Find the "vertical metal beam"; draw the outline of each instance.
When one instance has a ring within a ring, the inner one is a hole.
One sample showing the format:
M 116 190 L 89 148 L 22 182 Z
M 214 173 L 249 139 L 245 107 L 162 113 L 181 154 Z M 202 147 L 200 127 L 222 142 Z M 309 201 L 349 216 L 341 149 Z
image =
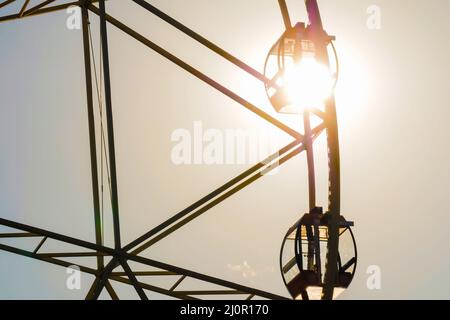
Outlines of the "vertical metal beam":
M 306 151 L 307 164 L 308 168 L 308 176 L 309 198 L 309 208 L 311 212 L 316 206 L 316 190 L 315 175 L 314 154 L 312 134 L 311 130 L 310 115 L 310 110 L 305 110 L 303 115 L 304 129 L 304 143 Z
M 338 271 L 337 269 L 337 265 L 339 242 L 340 206 L 340 161 L 339 148 L 338 127 L 336 115 L 335 103 L 334 96 L 326 103 L 326 109 L 327 117 L 325 121 L 327 128 L 327 133 L 329 160 L 329 200 L 328 215 L 329 213 L 328 230 L 329 235 L 328 242 L 328 247 L 326 261 L 327 261 L 326 270 L 324 278 L 324 285 L 323 299 L 330 300 L 333 298 L 333 293 Z
M 337 264 L 339 241 L 340 200 L 340 166 L 339 143 L 337 118 L 334 95 L 326 101 L 326 116 L 324 120 L 327 130 L 329 169 L 329 203 L 328 212 L 329 216 L 328 229 L 329 235 L 324 280 L 324 287 L 322 295 L 322 299 L 331 300 L 333 297 L 334 287 L 337 276 Z M 318 5 L 317 0 L 305 0 L 309 20 L 311 29 L 315 38 L 317 57 L 323 63 L 329 66 L 329 58 L 327 49 L 328 41 L 326 40 Z
M 83 5 L 81 8 L 82 12 L 83 38 L 84 59 L 86 84 L 87 104 L 87 108 L 89 133 L 91 168 L 92 189 L 94 213 L 95 233 L 96 244 L 103 245 L 102 240 L 102 232 L 100 208 L 99 191 L 98 171 L 97 150 L 95 130 L 95 124 L 93 100 L 92 78 L 90 54 L 89 35 L 88 25 L 89 23 L 88 9 Z M 103 256 L 99 255 L 97 257 L 97 269 L 99 270 L 104 267 L 104 260 Z
M 108 148 L 110 163 L 111 191 L 111 197 L 113 221 L 114 237 L 114 243 L 117 250 L 121 248 L 119 216 L 118 191 L 117 182 L 117 175 L 116 164 L 115 147 L 112 106 L 111 83 L 110 76 L 109 55 L 108 48 L 107 25 L 106 17 L 105 0 L 100 0 L 99 3 L 100 29 L 102 45 L 103 66 L 104 78 L 105 102 L 107 126 L 108 144 Z

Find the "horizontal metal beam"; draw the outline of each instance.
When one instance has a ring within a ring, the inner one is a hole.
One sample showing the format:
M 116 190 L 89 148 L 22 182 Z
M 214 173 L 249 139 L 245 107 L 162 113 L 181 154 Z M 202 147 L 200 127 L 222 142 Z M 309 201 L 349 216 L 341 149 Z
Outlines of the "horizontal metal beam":
M 25 238 L 36 237 L 40 237 L 42 236 L 35 234 L 26 232 L 23 232 L 19 233 L 4 233 L 0 234 L 0 238 Z
M 166 289 L 154 286 L 146 283 L 140 282 L 137 283 L 144 289 L 165 295 L 173 297 L 184 300 L 198 300 L 197 298 L 191 297 L 187 295 L 179 294 Z M 125 284 L 132 285 L 131 281 L 127 278 L 116 276 L 110 276 L 110 279 L 114 281 L 120 282 Z
M 23 250 L 6 245 L 0 243 L 0 250 L 27 257 L 67 268 L 73 266 L 74 263 L 43 256 L 44 255 L 35 254 L 29 251 Z M 190 297 L 188 291 L 172 291 L 148 284 L 142 282 L 138 282 L 140 286 L 144 289 L 181 299 L 196 300 L 194 297 Z M 112 273 L 109 278 L 114 281 L 120 282 L 125 284 L 132 285 L 132 281 L 126 278 L 121 277 L 117 275 L 119 273 Z M 82 272 L 94 275 L 98 274 L 97 270 L 76 264 Z M 238 293 L 234 290 L 225 290 L 219 291 L 210 291 L 211 295 L 222 294 L 232 294 L 231 292 Z M 193 294 L 198 295 L 208 295 L 207 291 L 189 291 Z M 112 291 L 110 294 L 113 299 L 119 299 Z M 108 282 L 105 286 L 108 292 L 111 292 L 108 284 Z M 140 276 L 140 272 L 132 272 L 136 276 Z
M 69 267 L 75 265 L 79 267 L 81 271 L 93 275 L 97 275 L 97 270 L 69 262 L 49 257 L 43 257 L 38 254 L 25 250 L 20 249 L 4 244 L 0 244 L 0 250 L 31 258 L 45 262 L 64 267 Z
M 42 236 L 45 236 L 52 239 L 71 244 L 77 246 L 92 250 L 102 252 L 111 255 L 119 254 L 119 252 L 115 250 L 105 246 L 99 245 L 86 241 L 64 235 L 39 228 L 31 226 L 21 223 L 1 218 L 0 217 L 0 225 L 6 226 L 15 229 L 25 231 Z
M 174 276 L 178 275 L 178 274 L 174 272 L 164 271 L 134 271 L 133 273 L 137 276 Z M 111 272 L 111 275 L 114 276 L 125 276 L 127 275 L 126 272 Z
M 235 283 L 222 279 L 205 275 L 200 273 L 157 261 L 139 256 L 130 254 L 125 254 L 126 259 L 130 260 L 150 266 L 175 272 L 181 275 L 211 283 L 224 287 L 233 289 L 250 294 L 252 293 L 258 296 L 270 299 L 281 300 L 288 299 L 284 297 L 257 289 Z
M 242 292 L 235 290 L 186 290 L 182 291 L 174 291 L 175 293 L 188 295 L 192 296 L 211 295 L 246 295 L 249 293 Z
M 0 22 L 5 22 L 24 18 L 33 16 L 40 15 L 47 13 L 55 12 L 59 11 L 64 10 L 71 6 L 81 6 L 83 1 L 72 1 L 68 3 L 67 3 L 39 9 L 29 13 L 28 15 L 26 11 L 25 11 L 22 17 L 19 13 L 2 16 L 0 18 Z
M 64 253 L 58 252 L 60 253 L 39 253 L 38 255 L 42 257 L 55 257 L 53 258 L 59 257 L 57 258 L 66 257 L 94 257 L 105 256 L 109 256 L 109 254 L 98 252 L 70 252 Z
M 74 265 L 74 263 L 47 257 L 43 257 L 37 254 L 35 254 L 29 251 L 23 250 L 6 245 L 0 243 L 0 250 L 11 253 L 45 262 L 63 267 L 68 268 Z M 168 290 L 154 286 L 142 283 L 140 284 L 143 288 L 149 290 L 163 294 L 181 299 L 196 299 L 185 295 L 172 292 Z M 98 271 L 94 269 L 76 264 L 80 269 L 80 271 L 96 276 L 98 275 Z M 112 299 L 118 299 L 118 297 L 115 293 L 108 280 L 105 286 Z M 111 280 L 127 284 L 132 285 L 131 281 L 128 279 L 115 276 L 110 277 Z

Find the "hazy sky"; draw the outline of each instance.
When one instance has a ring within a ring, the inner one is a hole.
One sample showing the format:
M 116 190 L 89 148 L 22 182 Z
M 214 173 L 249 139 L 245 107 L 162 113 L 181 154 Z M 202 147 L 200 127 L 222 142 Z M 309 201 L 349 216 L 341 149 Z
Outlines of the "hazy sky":
M 365 299 L 450 298 L 450 250 L 446 246 L 450 224 L 450 184 L 449 149 L 450 89 L 449 1 L 365 0 L 320 0 L 319 4 L 327 32 L 336 35 L 341 68 L 337 99 L 342 155 L 342 214 L 355 222 L 359 259 L 356 277 L 342 298 Z M 61 12 L 0 25 L 0 216 L 94 242 L 89 154 L 81 31 L 66 29 L 67 12 Z M 176 165 L 171 161 L 172 133 L 181 128 L 193 131 L 194 121 L 202 121 L 204 128 L 260 130 L 282 147 L 291 141 L 288 136 L 111 26 L 109 30 L 113 102 L 115 122 L 122 238 L 126 244 L 246 169 L 251 165 Z M 290 161 L 275 174 L 263 178 L 145 252 L 145 256 L 287 296 L 278 267 L 279 248 L 285 232 L 307 208 L 305 160 L 303 155 Z M 150 2 L 261 71 L 267 51 L 284 29 L 276 0 L 155 0 Z M 254 103 L 299 130 L 300 119 L 294 116 L 277 116 L 272 110 L 261 84 L 131 2 L 111 0 L 106 7 L 111 14 Z M 0 298 L 84 298 L 92 278 L 84 275 L 81 291 L 67 291 L 65 269 L 0 251 Z M 326 162 L 323 137 L 317 143 L 319 203 L 326 205 Z M 372 265 L 380 266 L 382 274 L 382 290 L 368 290 L 366 269 Z M 373 5 L 381 8 L 381 28 L 373 31 L 367 27 L 367 8 Z M 304 20 L 306 15 L 302 0 L 289 0 L 288 4 L 294 21 Z M 136 296 L 131 288 L 116 285 L 124 297 L 132 298 Z M 106 213 L 106 242 L 111 246 L 110 215 Z M 95 47 L 98 54 L 97 19 L 92 16 Z M 32 248 L 30 242 L 22 242 L 23 247 Z

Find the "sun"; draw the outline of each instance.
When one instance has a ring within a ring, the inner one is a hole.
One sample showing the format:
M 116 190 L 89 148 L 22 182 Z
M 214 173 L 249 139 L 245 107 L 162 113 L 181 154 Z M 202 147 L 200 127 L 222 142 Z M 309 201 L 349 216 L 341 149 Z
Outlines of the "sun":
M 322 108 L 324 103 L 332 94 L 334 81 L 330 71 L 326 66 L 318 62 L 312 57 L 303 57 L 299 63 L 294 63 L 292 59 L 288 60 L 290 63 L 286 64 L 282 81 L 285 88 L 289 104 L 283 109 L 285 113 L 287 108 L 294 108 L 298 111 L 295 113 L 300 113 L 305 110 L 315 108 Z

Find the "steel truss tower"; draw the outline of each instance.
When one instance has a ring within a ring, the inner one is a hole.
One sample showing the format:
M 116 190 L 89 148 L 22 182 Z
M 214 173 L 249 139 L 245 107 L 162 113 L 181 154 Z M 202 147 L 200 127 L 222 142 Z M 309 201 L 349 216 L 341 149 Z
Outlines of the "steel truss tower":
M 107 13 L 104 0 L 90 0 L 68 1 L 42 0 L 32 7 L 29 0 L 2 0 L 0 4 L 0 23 L 35 16 L 66 9 L 70 6 L 80 6 L 82 14 L 83 39 L 90 149 L 93 205 L 96 243 L 86 241 L 1 218 L 0 225 L 14 229 L 16 232 L 0 233 L 0 238 L 16 239 L 33 237 L 40 239 L 39 245 L 32 251 L 26 251 L 14 246 L 0 244 L 0 249 L 9 252 L 63 267 L 72 266 L 63 258 L 84 257 L 95 257 L 97 262 L 96 268 L 79 265 L 81 271 L 96 277 L 85 299 L 97 299 L 105 288 L 113 300 L 119 297 L 110 283 L 114 281 L 133 286 L 141 299 L 147 299 L 146 290 L 181 299 L 196 299 L 207 296 L 244 295 L 248 298 L 287 299 L 281 296 L 162 262 L 143 257 L 139 254 L 159 241 L 259 179 L 267 173 L 310 148 L 314 140 L 323 132 L 327 133 L 329 156 L 329 200 L 328 211 L 332 218 L 330 222 L 330 242 L 327 255 L 327 268 L 323 298 L 330 299 L 333 295 L 333 279 L 335 278 L 338 240 L 338 222 L 340 210 L 339 144 L 334 97 L 328 100 L 325 111 L 315 110 L 314 115 L 323 120 L 319 125 L 302 134 L 281 122 L 264 111 L 177 57 Z M 113 117 L 113 102 L 111 96 L 111 87 L 108 45 L 108 29 L 111 25 L 133 38 L 247 109 L 293 137 L 292 142 L 264 160 L 242 173 L 128 244 L 122 244 L 120 234 L 118 185 L 116 169 Z M 99 164 L 97 143 L 93 96 L 92 64 L 90 52 L 89 13 L 99 16 L 102 54 L 102 65 L 104 81 L 104 100 L 106 115 L 106 153 L 109 159 L 108 173 L 111 179 L 111 195 L 114 247 L 104 246 L 102 240 L 102 227 L 100 223 L 99 177 Z M 145 0 L 131 0 L 137 5 L 156 16 L 265 84 L 269 81 L 264 75 L 194 31 L 163 12 Z M 179 276 L 170 290 L 137 280 L 137 276 L 159 277 L 168 275 Z M 181 282 L 189 278 L 200 280 L 224 289 L 198 290 L 183 291 L 178 289 Z M 76 246 L 81 251 L 42 253 L 40 250 L 43 244 L 50 241 L 60 242 Z M 318 32 L 322 30 L 322 24 L 316 0 L 305 0 L 310 22 Z M 17 2 L 23 3 L 19 12 L 13 14 L 3 15 L 2 8 Z M 284 0 L 278 0 L 286 26 L 290 26 L 290 20 Z M 148 266 L 153 271 L 141 270 L 132 270 L 129 265 L 129 261 Z M 310 173 L 310 204 L 314 199 L 315 189 L 314 178 Z M 114 270 L 120 266 L 124 269 L 122 273 Z M 322 54 L 326 54 L 326 50 L 322 47 Z M 105 264 L 106 256 L 111 260 Z M 309 157 L 309 162 L 314 161 Z

